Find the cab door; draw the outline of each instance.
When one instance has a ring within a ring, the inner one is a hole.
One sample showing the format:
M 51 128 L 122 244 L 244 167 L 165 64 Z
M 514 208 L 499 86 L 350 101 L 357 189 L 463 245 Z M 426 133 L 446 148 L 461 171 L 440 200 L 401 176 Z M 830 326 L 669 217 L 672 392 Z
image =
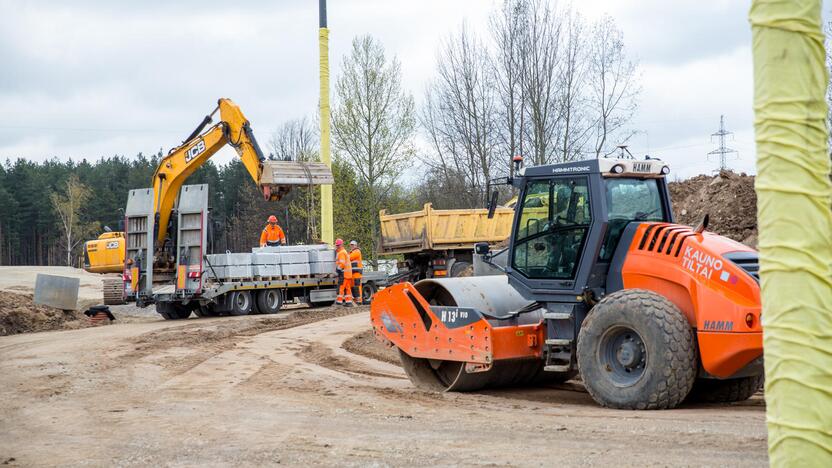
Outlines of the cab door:
M 515 213 L 515 223 L 512 234 L 507 271 L 510 283 L 527 299 L 539 301 L 574 302 L 577 295 L 581 294 L 587 282 L 593 259 L 597 252 L 597 227 L 592 221 L 598 214 L 593 202 L 593 192 L 599 189 L 592 184 L 592 177 L 587 174 L 534 179 L 528 179 L 523 187 Z

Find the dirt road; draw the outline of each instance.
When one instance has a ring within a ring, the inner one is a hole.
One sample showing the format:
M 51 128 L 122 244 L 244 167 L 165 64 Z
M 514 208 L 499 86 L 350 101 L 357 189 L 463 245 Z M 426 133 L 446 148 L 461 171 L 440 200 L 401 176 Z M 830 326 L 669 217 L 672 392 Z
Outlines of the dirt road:
M 0 463 L 27 465 L 336 465 L 587 465 L 764 465 L 766 461 L 764 410 L 760 397 L 734 406 L 690 406 L 670 411 L 648 412 L 617 411 L 600 408 L 575 383 L 556 389 L 528 389 L 466 394 L 433 394 L 414 390 L 397 366 L 348 352 L 341 343 L 368 327 L 368 313 L 363 311 L 312 323 L 329 313 L 312 311 L 278 316 L 233 317 L 172 322 L 158 321 L 0 338 Z
M 117 278 L 118 274 L 98 274 L 90 273 L 78 268 L 55 266 L 0 266 L 0 290 L 22 293 L 33 293 L 38 273 L 76 278 L 80 279 L 79 290 L 79 304 L 84 305 L 102 302 L 102 281 L 107 278 Z

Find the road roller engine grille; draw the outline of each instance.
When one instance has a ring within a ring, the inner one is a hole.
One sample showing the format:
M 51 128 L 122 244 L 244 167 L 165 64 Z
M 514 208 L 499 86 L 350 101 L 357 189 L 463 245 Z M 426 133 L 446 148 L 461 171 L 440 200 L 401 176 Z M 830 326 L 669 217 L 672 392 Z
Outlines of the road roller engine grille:
M 372 320 L 376 335 L 388 341 L 412 357 L 448 361 L 467 362 L 469 372 L 487 370 L 495 360 L 540 357 L 540 337 L 541 323 L 514 325 L 516 314 L 491 315 L 472 307 L 461 307 L 429 304 L 411 283 L 402 283 L 385 289 L 377 294 L 372 303 Z

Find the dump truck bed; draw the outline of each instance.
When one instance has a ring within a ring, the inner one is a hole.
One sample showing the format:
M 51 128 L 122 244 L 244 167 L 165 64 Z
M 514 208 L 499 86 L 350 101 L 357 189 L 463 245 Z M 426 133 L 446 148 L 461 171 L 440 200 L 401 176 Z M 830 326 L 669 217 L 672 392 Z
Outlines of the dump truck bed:
M 481 242 L 497 243 L 509 238 L 514 211 L 510 208 L 497 208 L 493 218 L 488 219 L 488 209 L 463 209 L 441 210 L 433 209 L 431 204 L 427 203 L 421 211 L 396 214 L 387 214 L 386 210 L 380 211 L 381 238 L 379 253 L 383 255 L 390 255 L 410 253 L 431 250 L 473 249 L 474 244 Z

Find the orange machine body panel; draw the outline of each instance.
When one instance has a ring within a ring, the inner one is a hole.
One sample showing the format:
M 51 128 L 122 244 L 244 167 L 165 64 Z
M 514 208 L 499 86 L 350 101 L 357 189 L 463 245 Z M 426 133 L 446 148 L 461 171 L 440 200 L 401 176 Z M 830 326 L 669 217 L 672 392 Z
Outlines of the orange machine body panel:
M 644 223 L 638 227 L 626 255 L 621 271 L 623 286 L 627 289 L 636 288 L 650 290 L 662 295 L 675 304 L 686 316 L 691 325 L 696 331 L 702 366 L 710 374 L 724 378 L 729 377 L 762 354 L 762 330 L 760 324 L 761 305 L 759 284 L 750 274 L 724 256 L 729 253 L 741 252 L 756 253 L 753 249 L 729 239 L 709 232 L 697 233 L 689 227 L 665 223 Z
M 412 357 L 442 360 L 461 361 L 489 366 L 494 360 L 536 358 L 541 357 L 541 345 L 543 337 L 543 326 L 539 323 L 535 324 L 501 327 L 494 327 L 484 318 L 475 312 L 455 310 L 453 317 L 434 311 L 410 282 L 404 282 L 381 290 L 374 296 L 371 306 L 371 320 L 375 335 L 389 341 Z

